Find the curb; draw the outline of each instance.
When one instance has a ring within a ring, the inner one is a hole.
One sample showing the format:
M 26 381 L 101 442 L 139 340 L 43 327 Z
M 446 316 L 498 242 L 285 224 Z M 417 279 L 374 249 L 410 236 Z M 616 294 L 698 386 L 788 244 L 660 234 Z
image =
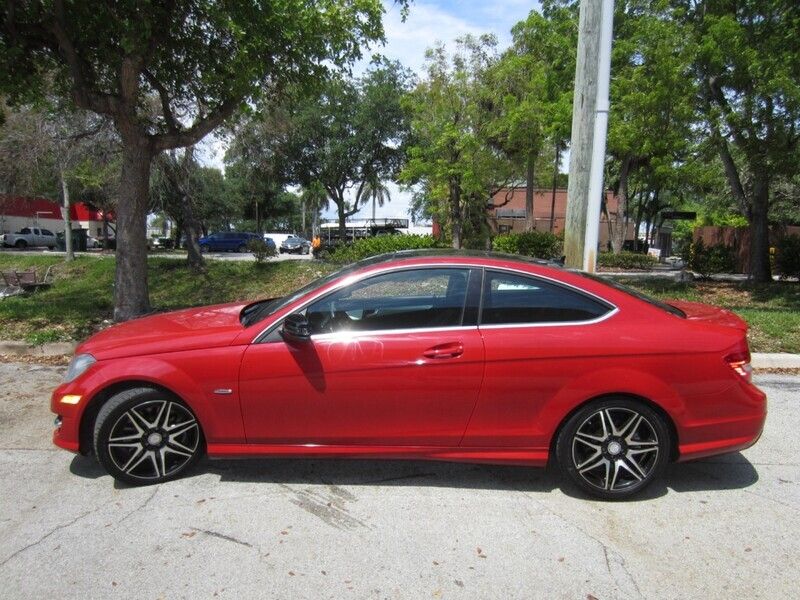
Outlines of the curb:
M 26 342 L 18 341 L 0 341 L 0 355 L 27 356 L 54 356 L 71 355 L 77 346 L 77 342 L 62 342 L 48 343 L 40 345 L 32 345 Z
M 751 364 L 754 369 L 800 369 L 800 354 L 780 353 L 751 353 Z

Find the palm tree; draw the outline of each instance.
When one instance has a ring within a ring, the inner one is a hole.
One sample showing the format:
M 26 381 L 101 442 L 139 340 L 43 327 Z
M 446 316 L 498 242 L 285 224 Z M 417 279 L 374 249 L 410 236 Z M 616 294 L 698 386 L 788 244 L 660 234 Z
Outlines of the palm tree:
M 382 208 L 385 202 L 391 202 L 390 192 L 386 184 L 382 180 L 376 179 L 365 181 L 360 191 L 359 203 L 363 202 L 370 198 L 372 202 L 372 220 L 374 221 L 376 217 L 376 204 Z

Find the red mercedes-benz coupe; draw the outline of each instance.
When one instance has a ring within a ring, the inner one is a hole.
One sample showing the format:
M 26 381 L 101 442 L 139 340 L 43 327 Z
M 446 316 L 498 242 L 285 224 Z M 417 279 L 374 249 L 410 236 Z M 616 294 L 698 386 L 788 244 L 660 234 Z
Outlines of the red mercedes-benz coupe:
M 145 317 L 104 330 L 80 345 L 63 382 L 52 395 L 52 410 L 57 414 L 54 444 L 75 452 L 94 453 L 112 477 L 133 484 L 161 483 L 185 473 L 204 451 L 212 458 L 253 456 L 411 458 L 544 466 L 550 459 L 583 490 L 606 499 L 632 496 L 657 477 L 668 461 L 683 461 L 746 448 L 758 440 L 766 415 L 766 396 L 752 384 L 745 322 L 728 311 L 690 302 L 661 303 L 602 280 L 541 262 L 494 254 L 411 251 L 381 256 L 345 268 L 282 298 L 193 309 Z

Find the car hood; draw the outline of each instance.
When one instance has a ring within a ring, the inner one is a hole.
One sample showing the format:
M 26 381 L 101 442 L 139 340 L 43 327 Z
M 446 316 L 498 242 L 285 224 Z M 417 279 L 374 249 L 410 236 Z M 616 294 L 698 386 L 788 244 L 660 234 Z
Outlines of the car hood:
M 148 316 L 115 325 L 98 333 L 77 347 L 76 353 L 89 353 L 99 360 L 147 354 L 152 354 L 218 347 L 230 344 L 243 329 L 239 319 L 240 312 L 247 302 L 193 308 Z
M 734 313 L 725 309 L 701 303 L 675 300 L 669 300 L 668 304 L 677 308 L 685 313 L 688 320 L 693 321 L 702 321 L 726 327 L 734 328 L 746 332 L 748 329 L 748 325 L 744 320 Z

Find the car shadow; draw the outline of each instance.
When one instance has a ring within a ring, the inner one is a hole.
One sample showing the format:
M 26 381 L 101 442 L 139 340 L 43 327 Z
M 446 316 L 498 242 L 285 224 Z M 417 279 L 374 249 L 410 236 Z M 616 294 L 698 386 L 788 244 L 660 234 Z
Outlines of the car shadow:
M 218 475 L 221 482 L 252 483 L 269 483 L 281 485 L 394 486 L 412 486 L 528 492 L 550 492 L 558 488 L 568 496 L 584 499 L 588 496 L 575 485 L 563 479 L 554 467 L 541 468 L 409 460 L 331 459 L 209 459 L 203 458 L 185 477 L 195 477 L 206 474 Z M 759 477 L 755 467 L 740 453 L 702 460 L 669 465 L 664 476 L 629 501 L 645 501 L 664 496 L 670 491 L 676 492 L 721 491 L 747 488 L 757 482 Z M 77 455 L 70 464 L 70 472 L 86 479 L 95 479 L 108 475 L 94 458 Z M 115 481 L 115 488 L 122 489 L 132 487 Z

